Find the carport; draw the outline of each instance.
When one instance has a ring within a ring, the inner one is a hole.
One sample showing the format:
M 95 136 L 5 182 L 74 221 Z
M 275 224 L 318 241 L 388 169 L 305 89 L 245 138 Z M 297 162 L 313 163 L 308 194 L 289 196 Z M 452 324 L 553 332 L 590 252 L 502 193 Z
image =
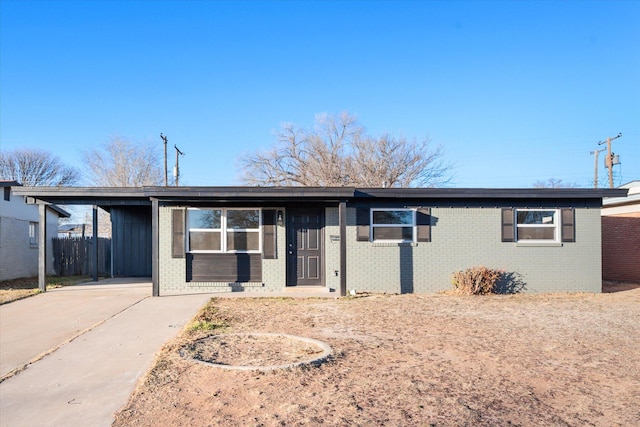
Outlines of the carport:
M 153 250 L 152 225 L 152 202 L 144 193 L 143 188 L 82 188 L 48 187 L 21 187 L 14 193 L 25 197 L 26 203 L 39 205 L 39 259 L 38 268 L 39 288 L 42 292 L 46 291 L 46 220 L 45 213 L 47 205 L 92 205 L 93 230 L 92 235 L 93 280 L 98 282 L 98 230 L 99 224 L 98 207 L 110 214 L 112 225 L 112 265 L 111 274 L 115 277 L 152 277 L 152 256 Z

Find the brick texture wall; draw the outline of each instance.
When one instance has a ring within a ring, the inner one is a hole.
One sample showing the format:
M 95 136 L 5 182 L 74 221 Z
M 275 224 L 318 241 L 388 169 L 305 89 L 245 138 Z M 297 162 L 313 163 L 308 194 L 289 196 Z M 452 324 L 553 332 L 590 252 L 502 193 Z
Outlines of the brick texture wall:
M 497 208 L 440 208 L 432 208 L 433 221 L 431 242 L 407 245 L 389 244 L 378 244 L 356 241 L 355 209 L 348 209 L 347 252 L 347 285 L 349 289 L 376 292 L 403 293 L 413 292 L 417 293 L 436 292 L 451 289 L 451 276 L 453 272 L 480 265 L 503 270 L 512 274 L 513 278 L 525 284 L 524 292 L 601 292 L 602 286 L 601 255 L 600 209 L 576 209 L 576 242 L 546 245 L 523 245 L 501 242 L 501 211 Z
M 603 278 L 606 280 L 623 281 L 640 283 L 640 212 L 606 216 L 602 216 L 602 249 L 603 257 L 602 261 L 603 269 Z
M 455 271 L 481 265 L 504 270 L 526 285 L 524 292 L 601 292 L 602 279 L 601 258 L 601 217 L 599 208 L 577 208 L 575 213 L 576 223 L 576 242 L 538 245 L 523 245 L 501 242 L 501 210 L 495 207 L 475 208 L 433 207 L 432 212 L 432 242 L 408 244 L 357 242 L 356 237 L 356 209 L 347 209 L 347 272 L 340 271 L 339 241 L 330 237 L 339 235 L 338 208 L 327 208 L 325 219 L 325 278 L 327 287 L 339 289 L 340 277 L 346 273 L 348 290 L 396 293 L 417 293 L 436 292 L 451 289 L 451 275 Z M 185 281 L 185 258 L 171 258 L 171 207 L 160 207 L 159 239 L 160 258 L 159 273 L 161 293 L 234 291 L 234 283 L 189 283 Z M 279 292 L 286 286 L 286 245 L 285 227 L 277 226 L 277 260 L 263 260 L 263 283 L 241 284 L 243 292 Z
M 216 282 L 186 282 L 186 258 L 171 258 L 171 211 L 179 207 L 160 207 L 159 212 L 159 273 L 160 295 L 179 293 L 244 292 L 261 292 L 265 293 L 282 291 L 285 287 L 286 281 L 286 241 L 285 228 L 277 225 L 276 236 L 277 259 L 262 259 L 263 282 L 236 283 Z

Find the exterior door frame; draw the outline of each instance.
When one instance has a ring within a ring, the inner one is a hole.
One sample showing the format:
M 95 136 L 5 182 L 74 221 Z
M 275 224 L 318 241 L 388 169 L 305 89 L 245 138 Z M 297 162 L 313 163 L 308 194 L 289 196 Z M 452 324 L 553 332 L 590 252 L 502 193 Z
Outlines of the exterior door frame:
M 320 287 L 325 286 L 325 244 L 324 240 L 325 218 L 325 207 L 310 207 L 308 208 L 288 208 L 286 215 L 287 218 L 286 223 L 286 284 L 287 287 L 298 286 L 316 286 Z M 307 283 L 298 283 L 297 267 L 298 257 L 298 249 L 296 244 L 295 246 L 297 229 L 293 219 L 295 215 L 305 214 L 303 213 L 312 214 L 316 213 L 319 217 L 319 234 L 318 232 L 319 252 L 318 270 L 319 277 L 316 283 L 311 284 Z

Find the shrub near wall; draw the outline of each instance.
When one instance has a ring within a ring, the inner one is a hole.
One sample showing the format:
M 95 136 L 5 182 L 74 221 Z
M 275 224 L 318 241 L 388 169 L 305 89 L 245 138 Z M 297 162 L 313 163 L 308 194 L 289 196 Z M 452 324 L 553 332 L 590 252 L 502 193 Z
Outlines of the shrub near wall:
M 504 272 L 488 268 L 484 266 L 477 266 L 461 271 L 453 272 L 452 283 L 456 293 L 462 295 L 480 295 L 497 293 L 497 284 Z

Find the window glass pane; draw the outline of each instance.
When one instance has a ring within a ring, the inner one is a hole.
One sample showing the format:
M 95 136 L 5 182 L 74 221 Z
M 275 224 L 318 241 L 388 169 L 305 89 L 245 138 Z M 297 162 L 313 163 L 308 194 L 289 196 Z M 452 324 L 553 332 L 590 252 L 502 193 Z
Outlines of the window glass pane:
M 373 224 L 402 224 L 413 225 L 413 211 L 373 211 Z
M 221 250 L 221 232 L 217 231 L 189 231 L 189 244 L 190 250 L 214 250 L 218 251 Z
M 188 229 L 220 229 L 221 225 L 221 210 L 209 209 L 190 210 L 188 212 Z
M 517 223 L 520 224 L 550 224 L 550 225 L 555 223 L 555 211 L 547 211 L 527 210 L 523 211 L 518 209 L 517 214 Z
M 38 244 L 38 223 L 32 222 L 30 222 L 29 227 L 29 241 L 31 245 L 35 245 Z
M 409 241 L 413 240 L 413 227 L 382 227 L 378 226 L 373 228 L 373 240 L 403 240 Z
M 554 240 L 556 227 L 533 227 L 518 227 L 517 231 L 518 235 L 518 240 Z
M 259 228 L 259 210 L 227 210 L 227 229 L 242 229 Z
M 259 251 L 259 233 L 254 232 L 232 231 L 228 231 L 227 234 L 227 251 Z

